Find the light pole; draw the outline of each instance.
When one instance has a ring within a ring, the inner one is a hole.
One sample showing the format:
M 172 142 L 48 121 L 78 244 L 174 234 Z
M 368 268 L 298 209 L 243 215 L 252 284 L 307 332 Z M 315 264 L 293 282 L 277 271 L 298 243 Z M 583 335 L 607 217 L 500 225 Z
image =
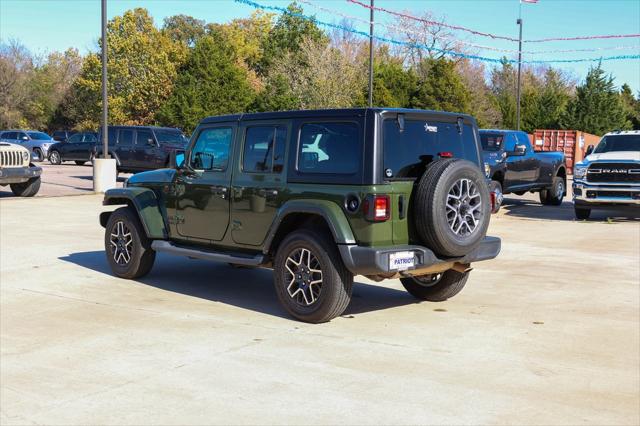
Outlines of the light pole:
M 107 7 L 106 0 L 101 0 L 101 23 L 102 45 L 101 53 L 102 63 L 102 131 L 103 153 L 103 158 L 105 159 L 109 158 L 108 153 L 108 109 L 107 86 Z
M 107 0 L 101 0 L 101 25 L 102 43 L 101 50 L 102 72 L 102 120 L 101 127 L 103 151 L 103 158 L 94 158 L 93 163 L 93 188 L 95 192 L 103 192 L 116 187 L 117 171 L 116 159 L 109 158 L 108 143 L 108 109 L 107 86 Z
M 369 90 L 368 103 L 369 107 L 373 107 L 373 72 L 374 50 L 374 37 L 373 39 L 374 31 L 374 0 L 370 0 L 370 35 L 369 39 L 370 43 L 369 72 Z
M 520 17 L 517 20 L 517 25 L 519 25 L 519 38 L 518 61 L 517 86 L 517 107 L 516 111 L 517 119 L 517 130 L 520 130 L 520 115 L 521 93 L 521 77 L 522 55 L 522 27 L 523 21 L 520 13 Z

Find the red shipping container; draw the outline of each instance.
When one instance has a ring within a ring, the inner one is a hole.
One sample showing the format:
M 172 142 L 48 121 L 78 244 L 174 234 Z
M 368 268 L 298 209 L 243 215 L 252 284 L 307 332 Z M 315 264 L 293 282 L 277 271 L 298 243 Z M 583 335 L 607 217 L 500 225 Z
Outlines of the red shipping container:
M 564 152 L 569 175 L 573 173 L 573 168 L 574 164 L 582 160 L 587 147 L 590 145 L 596 145 L 599 141 L 601 137 L 584 132 L 573 130 L 536 129 L 530 137 L 532 145 L 535 151 L 557 151 Z

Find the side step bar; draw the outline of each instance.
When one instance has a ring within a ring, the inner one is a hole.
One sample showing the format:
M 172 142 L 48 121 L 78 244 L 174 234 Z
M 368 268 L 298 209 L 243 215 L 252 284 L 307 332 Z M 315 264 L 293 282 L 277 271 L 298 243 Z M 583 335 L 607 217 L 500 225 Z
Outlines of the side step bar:
M 227 263 L 250 266 L 258 266 L 264 263 L 264 255 L 258 254 L 252 257 L 228 254 L 211 252 L 208 251 L 182 247 L 175 245 L 170 242 L 162 240 L 154 240 L 152 243 L 151 248 L 157 252 L 162 252 L 174 255 L 186 256 L 188 257 L 206 260 L 223 262 Z

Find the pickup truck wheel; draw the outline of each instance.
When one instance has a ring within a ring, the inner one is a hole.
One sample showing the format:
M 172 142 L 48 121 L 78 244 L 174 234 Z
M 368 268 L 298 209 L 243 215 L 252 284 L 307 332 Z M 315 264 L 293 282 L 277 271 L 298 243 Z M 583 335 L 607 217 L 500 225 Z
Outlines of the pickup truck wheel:
M 411 277 L 405 277 L 400 279 L 401 283 L 408 292 L 417 299 L 436 302 L 444 301 L 456 295 L 462 290 L 466 283 L 470 272 L 461 273 L 453 270 L 449 270 L 442 273 Z
M 40 188 L 41 182 L 41 178 L 37 177 L 28 180 L 27 182 L 10 184 L 10 187 L 14 195 L 22 197 L 31 197 L 35 196 L 38 192 Z
M 134 279 L 144 276 L 151 270 L 155 259 L 155 251 L 151 249 L 151 242 L 147 237 L 136 213 L 129 207 L 122 207 L 112 213 L 105 228 L 105 236 L 104 241 L 107 260 L 114 274 L 121 278 Z
M 503 201 L 503 192 L 501 183 L 498 181 L 492 180 L 490 184 L 490 192 L 493 193 L 496 198 L 495 201 L 496 205 L 494 210 L 493 212 L 494 214 L 499 212 L 501 205 Z
M 436 253 L 443 256 L 463 256 L 475 248 L 485 237 L 491 213 L 491 205 L 489 191 L 485 176 L 473 162 L 457 159 L 445 159 L 431 163 L 418 183 L 413 204 L 413 220 L 417 232 L 423 243 Z
M 540 202 L 544 205 L 551 205 L 558 206 L 562 204 L 562 202 L 566 188 L 566 186 L 563 178 L 556 176 L 552 182 L 552 186 L 547 189 L 541 190 L 539 194 L 540 198 Z
M 50 152 L 49 157 L 49 162 L 53 165 L 58 165 L 62 162 L 60 153 L 56 150 L 54 150 Z
M 274 264 L 274 282 L 277 295 L 280 302 L 288 313 L 299 320 L 312 323 L 319 323 L 326 322 L 342 314 L 350 302 L 353 280 L 353 276 L 345 267 L 333 241 L 327 237 L 311 230 L 301 230 L 292 233 L 285 238 L 278 248 Z
M 585 220 L 589 219 L 591 211 L 591 209 L 585 208 L 580 208 L 574 207 L 574 209 L 575 215 L 578 220 Z

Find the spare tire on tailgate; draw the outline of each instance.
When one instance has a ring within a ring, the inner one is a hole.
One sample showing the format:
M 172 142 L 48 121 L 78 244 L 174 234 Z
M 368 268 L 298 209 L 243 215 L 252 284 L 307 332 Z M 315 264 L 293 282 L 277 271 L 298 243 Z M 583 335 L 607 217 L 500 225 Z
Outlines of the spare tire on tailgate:
M 421 241 L 435 253 L 442 256 L 464 256 L 478 246 L 486 234 L 491 212 L 490 197 L 485 177 L 476 164 L 466 160 L 456 159 L 444 159 L 430 163 L 418 183 L 414 192 L 413 209 L 413 219 L 416 231 Z

